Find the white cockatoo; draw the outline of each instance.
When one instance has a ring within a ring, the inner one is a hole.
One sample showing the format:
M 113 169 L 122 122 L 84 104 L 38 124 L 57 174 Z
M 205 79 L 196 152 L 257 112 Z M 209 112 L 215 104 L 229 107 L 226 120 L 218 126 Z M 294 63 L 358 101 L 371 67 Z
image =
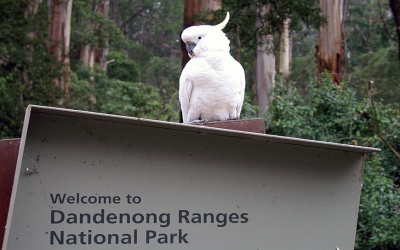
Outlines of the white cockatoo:
M 243 67 L 230 55 L 230 42 L 222 30 L 229 21 L 229 11 L 224 21 L 216 26 L 207 25 L 193 26 L 184 30 L 181 37 L 185 43 L 190 59 L 181 73 L 179 84 L 179 97 L 182 113 L 184 123 L 213 121 L 217 121 L 233 119 L 239 119 L 244 99 L 245 83 L 245 76 Z

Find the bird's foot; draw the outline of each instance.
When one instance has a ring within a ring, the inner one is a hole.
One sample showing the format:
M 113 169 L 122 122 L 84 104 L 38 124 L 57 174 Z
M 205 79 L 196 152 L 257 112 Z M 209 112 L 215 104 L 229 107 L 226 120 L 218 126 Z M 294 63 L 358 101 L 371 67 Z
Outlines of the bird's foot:
M 226 120 L 238 120 L 241 118 L 238 116 L 236 117 L 230 117 Z
M 189 124 L 202 123 L 208 123 L 208 120 L 206 119 L 200 119 L 202 120 L 198 119 L 200 120 L 194 120 L 190 122 L 189 123 Z

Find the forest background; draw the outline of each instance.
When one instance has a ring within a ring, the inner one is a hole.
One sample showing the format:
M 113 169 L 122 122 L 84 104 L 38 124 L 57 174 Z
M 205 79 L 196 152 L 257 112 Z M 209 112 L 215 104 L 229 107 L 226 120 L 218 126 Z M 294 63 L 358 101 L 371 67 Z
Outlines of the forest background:
M 20 137 L 25 109 L 28 104 L 44 105 L 179 122 L 178 80 L 182 67 L 187 60 L 186 53 L 181 51 L 180 32 L 189 25 L 202 23 L 215 24 L 223 20 L 226 11 L 230 11 L 231 19 L 225 30 L 231 42 L 231 54 L 244 66 L 246 73 L 246 96 L 241 118 L 265 117 L 267 133 L 295 137 L 381 148 L 383 152 L 367 155 L 366 159 L 355 249 L 400 249 L 400 126 L 399 122 L 400 66 L 399 40 L 400 28 L 400 0 L 386 0 L 291 0 L 274 1 L 260 0 L 216 0 L 212 1 L 186 0 L 47 0 L 0 0 L 0 138 Z M 339 41 L 333 46 L 334 56 L 324 60 L 327 41 Z M 328 29 L 333 22 L 339 22 L 339 32 Z

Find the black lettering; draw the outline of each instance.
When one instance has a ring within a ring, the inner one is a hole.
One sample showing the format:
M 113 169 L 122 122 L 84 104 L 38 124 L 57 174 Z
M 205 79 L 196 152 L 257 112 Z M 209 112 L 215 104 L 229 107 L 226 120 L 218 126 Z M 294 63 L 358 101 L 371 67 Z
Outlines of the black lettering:
M 80 199 L 79 193 L 77 193 L 76 204 L 82 203 L 83 204 L 87 204 L 87 196 L 82 196 Z M 72 198 L 75 198 L 71 196 L 69 196 Z M 73 204 L 74 204 L 74 202 L 70 203 Z M 72 201 L 74 201 L 73 199 Z
M 190 223 L 188 218 L 189 212 L 188 210 L 179 210 L 179 223 L 183 223 L 183 221 L 184 219 L 186 223 Z
M 77 244 L 77 236 L 73 234 L 69 234 L 67 235 L 66 244 L 70 245 L 75 244 Z M 82 243 L 85 244 L 87 243 Z M 83 232 L 82 233 L 83 235 Z
M 157 234 L 155 231 L 151 230 L 146 230 L 146 244 L 149 244 L 150 240 L 151 239 L 155 238 Z
M 160 233 L 159 235 L 158 242 L 160 244 L 164 244 L 168 243 L 168 238 L 167 234 Z
M 104 222 L 104 209 L 101 209 L 99 213 L 95 213 L 93 216 L 93 222 L 97 224 L 103 224 Z
M 137 213 L 132 216 L 132 221 L 139 224 L 143 222 L 145 218 L 144 218 L 143 214 Z M 139 217 L 139 219 L 136 218 Z
M 189 243 L 187 239 L 186 238 L 188 235 L 188 233 L 182 234 L 182 229 L 179 229 L 179 243 Z
M 126 220 L 125 223 L 130 223 L 130 215 L 127 213 L 122 213 L 120 214 L 119 223 L 122 224 L 124 223 L 124 220 L 123 220 L 125 216 Z
M 90 224 L 91 222 L 91 214 L 87 213 L 81 213 L 79 216 L 79 223 L 82 223 L 80 224 L 85 223 Z M 75 218 L 78 217 L 74 214 L 69 214 L 69 216 L 72 215 L 74 215 Z M 86 222 L 85 220 L 86 217 Z
M 134 244 L 137 244 L 137 229 L 134 230 L 134 236 L 133 234 L 134 240 Z M 128 234 L 126 234 L 126 238 L 127 237 L 129 236 L 129 245 L 131 242 L 131 236 Z M 125 238 L 124 240 L 124 238 L 121 240 L 123 244 L 128 244 L 128 243 L 124 243 Z
M 216 220 L 218 222 L 217 227 L 225 227 L 227 223 L 227 214 L 225 213 L 219 213 L 218 215 L 217 213 Z
M 72 196 L 68 196 L 67 199 L 67 203 L 72 204 L 76 203 L 75 202 L 75 197 Z
M 65 217 L 64 213 L 62 211 L 58 210 L 51 210 L 51 224 L 58 224 L 63 222 Z M 60 216 L 56 218 L 57 213 Z
M 64 231 L 60 231 L 60 238 L 55 231 L 50 231 L 50 245 L 53 245 L 54 244 L 54 240 L 56 240 L 59 245 L 63 245 L 64 243 Z
M 113 199 L 113 203 L 116 204 L 120 204 L 120 200 L 121 200 L 119 196 L 114 196 Z
M 150 223 L 151 218 L 153 222 L 153 223 L 157 223 L 157 215 L 154 213 L 147 213 L 146 216 L 146 223 Z
M 108 236 L 107 243 L 110 244 L 119 244 L 119 235 L 117 234 L 108 234 Z M 114 237 L 114 242 L 112 242 L 112 241 Z
M 132 238 L 130 234 L 123 234 L 121 239 L 121 243 L 124 244 L 131 244 L 132 242 Z M 134 244 L 137 244 L 137 231 L 135 228 L 134 233 Z
M 173 243 L 174 242 L 174 238 L 178 236 L 178 234 L 176 233 L 172 234 L 170 234 L 170 242 L 168 243 Z
M 131 197 L 132 197 L 129 193 L 126 197 L 128 205 L 129 204 L 133 203 L 131 201 Z
M 241 223 L 247 223 L 249 221 L 248 217 L 248 213 L 242 213 L 244 214 L 240 214 L 242 215 L 240 216 L 242 220 L 241 219 Z
M 101 234 L 98 234 L 94 236 L 94 243 L 99 244 L 104 244 L 106 242 L 106 238 L 105 235 Z
M 137 204 L 141 203 L 141 197 L 137 196 L 135 196 L 132 198 L 132 202 L 135 204 Z
M 168 227 L 170 224 L 170 214 L 168 213 L 162 213 L 161 215 L 160 213 L 159 219 L 160 223 L 160 227 Z
M 191 222 L 194 223 L 202 223 L 202 218 L 200 213 L 193 213 L 192 216 Z
M 115 224 L 117 222 L 117 218 L 118 218 L 116 214 L 112 213 L 110 213 L 107 215 L 107 219 L 106 219 L 108 223 L 113 224 Z
M 67 218 L 66 221 L 68 224 L 76 224 L 77 222 L 77 215 L 72 213 L 69 213 Z
M 50 193 L 51 202 L 54 204 L 65 204 L 63 203 L 73 204 L 120 204 L 121 197 L 117 196 L 88 196 L 84 195 L 82 196 L 78 193 L 76 193 L 76 196 L 68 196 L 64 193 L 65 194 L 60 194 L 58 193 L 54 194 Z M 137 196 L 136 196 L 132 198 L 135 204 L 137 204 L 141 202 L 141 198 Z
M 67 244 L 70 245 L 78 245 L 76 244 L 87 245 L 96 244 L 100 245 L 107 244 L 111 245 L 126 244 L 132 244 L 132 235 L 128 234 L 124 234 L 120 235 L 115 233 L 107 234 L 92 234 L 92 230 L 88 230 L 87 233 L 83 231 L 77 234 L 67 234 L 66 235 L 64 231 L 60 231 L 59 234 L 57 232 L 53 231 L 50 232 L 50 245 L 58 244 L 61 245 Z M 135 229 L 133 234 L 134 240 L 133 244 L 137 244 L 137 230 Z
M 214 223 L 214 214 L 212 213 L 204 213 L 204 218 L 203 222 L 206 223 Z M 207 219 L 210 218 L 210 221 Z
M 235 213 L 233 213 L 229 215 L 229 221 L 232 223 L 238 223 L 239 217 L 239 215 Z
M 80 233 L 78 235 L 80 239 L 80 244 L 84 244 L 83 245 L 87 244 L 91 244 L 91 230 L 88 230 L 88 235 L 86 235 L 83 231 Z M 67 236 L 72 238 L 70 239 L 74 239 L 76 240 L 71 242 L 75 242 L 71 244 L 76 244 L 77 244 L 76 239 L 77 238 L 74 234 L 70 234 Z M 85 237 L 88 236 L 88 242 L 85 242 Z M 69 243 L 66 244 L 70 244 L 71 243 Z M 68 238 L 67 241 L 68 242 Z
M 52 203 L 54 204 L 58 203 L 63 204 L 66 196 L 66 194 L 63 194 L 62 196 L 59 194 L 58 193 L 54 195 L 51 193 L 50 195 Z
M 99 196 L 98 201 L 99 204 L 111 204 L 112 202 L 111 196 Z
M 89 204 L 93 204 L 97 203 L 97 198 L 94 196 L 89 196 L 88 201 Z
M 141 197 L 137 196 L 131 196 L 129 193 L 126 197 L 128 205 L 129 204 L 137 204 L 141 203 Z

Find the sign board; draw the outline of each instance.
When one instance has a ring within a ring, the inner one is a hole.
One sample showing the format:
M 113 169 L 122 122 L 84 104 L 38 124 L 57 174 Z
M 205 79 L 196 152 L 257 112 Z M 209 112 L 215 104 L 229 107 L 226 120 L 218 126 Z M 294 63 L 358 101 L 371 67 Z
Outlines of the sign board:
M 354 244 L 361 188 L 364 154 L 378 149 L 319 142 L 267 135 L 108 115 L 36 106 L 30 106 L 27 110 L 3 248 L 4 250 L 45 249 L 282 249 L 353 249 Z

